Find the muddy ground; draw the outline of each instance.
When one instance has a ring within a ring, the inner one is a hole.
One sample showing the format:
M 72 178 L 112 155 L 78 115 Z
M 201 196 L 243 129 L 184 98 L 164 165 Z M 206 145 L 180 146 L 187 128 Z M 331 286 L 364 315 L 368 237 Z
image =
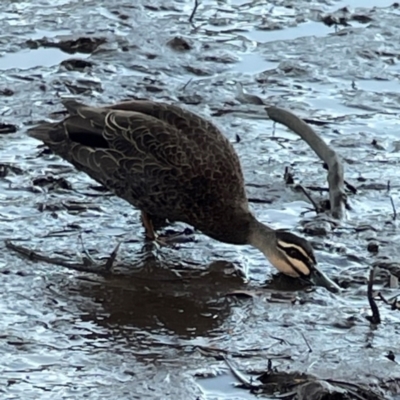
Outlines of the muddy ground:
M 88 254 L 96 260 L 107 257 L 117 243 L 124 240 L 117 259 L 121 266 L 112 277 L 76 272 L 57 266 L 25 259 L 1 244 L 0 271 L 0 372 L 0 397 L 6 399 L 253 399 L 256 390 L 248 385 L 240 388 L 223 358 L 227 358 L 243 373 L 259 374 L 270 371 L 307 373 L 317 377 L 367 385 L 366 393 L 325 395 L 324 399 L 399 398 L 399 312 L 378 299 L 382 323 L 373 327 L 366 318 L 370 313 L 366 286 L 371 265 L 385 261 L 395 276 L 400 252 L 396 207 L 400 207 L 399 191 L 400 7 L 390 1 L 251 1 L 247 0 L 203 1 L 189 24 L 193 1 L 42 0 L 33 2 L 1 1 L 0 44 L 0 237 L 44 254 L 79 261 Z M 130 98 L 147 98 L 177 102 L 213 120 L 235 144 L 242 161 L 252 205 L 259 219 L 273 226 L 302 232 L 314 243 L 321 268 L 345 289 L 342 294 L 333 294 L 322 288 L 307 291 L 278 276 L 256 250 L 221 244 L 198 234 L 194 243 L 180 245 L 180 250 L 145 247 L 137 210 L 102 190 L 97 184 L 26 136 L 26 128 L 61 110 L 60 97 L 71 96 L 95 105 Z M 284 181 L 285 167 L 290 167 L 296 183 L 301 183 L 316 200 L 327 198 L 326 171 L 307 145 L 285 128 L 269 122 L 262 107 L 237 101 L 236 82 L 268 104 L 288 108 L 300 116 L 324 122 L 313 127 L 342 156 L 346 178 L 358 191 L 349 195 L 350 208 L 347 220 L 335 227 L 323 216 L 316 217 L 307 198 Z M 375 287 L 388 299 L 398 294 L 397 285 L 389 285 L 389 273 L 382 269 L 376 273 Z M 291 380 L 288 375 L 274 392 L 285 393 Z M 297 392 L 297 399 L 318 398 Z M 241 277 L 240 270 L 247 272 L 247 281 Z M 317 219 L 321 229 L 312 229 Z M 234 291 L 250 291 L 239 296 Z

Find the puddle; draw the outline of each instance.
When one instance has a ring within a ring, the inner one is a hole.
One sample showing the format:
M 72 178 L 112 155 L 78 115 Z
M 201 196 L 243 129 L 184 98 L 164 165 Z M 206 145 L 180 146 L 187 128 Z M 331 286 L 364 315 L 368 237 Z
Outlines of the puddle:
M 307 98 L 307 102 L 310 106 L 312 108 L 317 110 L 321 110 L 324 115 L 338 116 L 341 115 L 352 114 L 356 113 L 361 114 L 367 114 L 371 112 L 367 110 L 358 109 L 341 104 L 341 100 L 333 97 L 326 96 L 320 92 L 319 94 L 312 98 Z
M 208 378 L 202 378 L 197 380 L 197 382 L 203 390 L 205 395 L 205 400 L 255 400 L 259 398 L 258 396 L 250 394 L 247 390 L 240 389 L 235 387 L 235 383 L 238 381 L 230 374 L 225 374 L 216 377 Z M 262 399 L 271 399 L 263 395 Z
M 0 58 L 0 70 L 4 71 L 12 69 L 26 70 L 38 67 L 51 67 L 59 64 L 63 61 L 72 57 L 72 55 L 64 52 L 56 48 L 39 48 L 34 50 L 23 50 L 13 53 L 9 53 Z M 89 54 L 76 54 L 75 57 L 83 58 L 87 58 Z
M 36 49 L 26 49 L 11 53 L 7 53 L 0 57 L 0 70 L 4 71 L 12 69 L 26 70 L 38 67 L 51 67 L 57 65 L 63 61 L 72 57 L 72 56 L 56 48 L 40 48 Z M 22 35 L 27 39 L 35 40 L 44 38 L 45 37 L 49 38 L 70 35 L 71 31 L 66 29 L 54 30 L 36 29 L 35 31 Z M 82 58 L 82 57 L 87 58 L 88 54 L 77 54 L 77 57 Z
M 260 43 L 265 43 L 269 42 L 276 41 L 292 40 L 300 37 L 313 36 L 319 37 L 328 35 L 330 33 L 334 32 L 334 29 L 325 25 L 321 23 L 315 22 L 310 21 L 310 22 L 303 23 L 295 27 L 272 31 L 268 30 L 253 30 L 247 33 L 242 34 L 251 40 L 254 40 Z
M 347 7 L 351 9 L 360 8 L 365 8 L 380 7 L 378 8 L 390 7 L 396 1 L 390 0 L 344 0 L 346 1 L 341 1 L 337 3 L 335 3 L 334 8 L 335 10 L 340 8 Z
M 323 37 L 335 32 L 334 27 L 330 27 L 320 22 L 308 21 L 297 26 L 278 30 L 259 30 L 255 29 L 243 34 L 244 37 L 245 35 L 248 39 L 257 41 L 259 43 L 264 43 L 280 41 L 288 41 L 303 37 Z M 351 20 L 350 24 L 352 28 L 365 27 L 365 25 Z
M 390 80 L 386 81 L 382 80 L 358 80 L 355 82 L 357 88 L 360 89 L 367 91 L 378 92 L 395 92 L 400 93 L 400 81 L 396 80 Z
M 59 64 L 63 61 L 72 57 L 72 55 L 66 53 L 56 48 L 40 48 L 36 49 L 26 49 L 12 53 L 7 53 L 0 57 L 0 70 L 4 71 L 13 69 L 24 70 L 32 69 L 38 67 L 51 67 Z M 44 38 L 45 37 L 49 38 L 70 35 L 71 31 L 67 29 L 54 30 L 36 29 L 35 31 L 22 35 L 27 39 L 35 40 Z M 87 58 L 88 54 L 77 54 L 76 56 L 80 58 Z
M 248 74 L 260 73 L 267 70 L 276 68 L 280 63 L 274 62 L 266 61 L 261 54 L 254 53 L 250 53 L 241 55 L 241 60 L 232 67 L 232 71 L 241 73 Z

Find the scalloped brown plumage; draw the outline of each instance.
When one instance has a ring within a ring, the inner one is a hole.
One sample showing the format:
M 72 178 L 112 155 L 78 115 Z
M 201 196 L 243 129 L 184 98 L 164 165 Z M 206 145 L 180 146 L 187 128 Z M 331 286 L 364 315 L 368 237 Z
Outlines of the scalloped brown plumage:
M 155 239 L 152 220 L 156 219 L 185 222 L 218 241 L 240 245 L 250 244 L 260 250 L 278 270 L 290 276 L 314 278 L 317 283 L 332 289 L 335 285 L 315 267 L 316 262 L 312 247 L 308 241 L 289 232 L 272 229 L 258 221 L 249 209 L 240 161 L 232 145 L 216 126 L 195 114 L 177 106 L 164 103 L 147 101 L 131 101 L 103 107 L 90 107 L 72 100 L 64 100 L 63 103 L 69 114 L 61 122 L 45 123 L 28 130 L 29 135 L 44 142 L 54 152 L 134 206 L 142 211 L 143 223 L 151 238 Z
M 70 115 L 60 122 L 43 124 L 28 131 L 29 135 L 44 142 L 57 154 L 131 204 L 154 218 L 182 221 L 218 240 L 235 244 L 248 244 L 248 227 L 252 216 L 249 210 L 240 161 L 232 145 L 216 126 L 195 114 L 174 105 L 148 101 L 130 101 L 99 108 L 89 107 L 74 100 L 64 100 L 63 103 Z

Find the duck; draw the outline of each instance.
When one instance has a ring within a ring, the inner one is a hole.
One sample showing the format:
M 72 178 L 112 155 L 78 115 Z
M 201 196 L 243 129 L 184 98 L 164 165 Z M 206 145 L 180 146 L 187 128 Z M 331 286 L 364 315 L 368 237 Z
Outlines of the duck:
M 304 238 L 286 230 L 274 229 L 258 220 L 250 208 L 245 188 L 245 181 L 239 157 L 232 144 L 216 125 L 203 117 L 176 104 L 147 100 L 131 100 L 103 106 L 90 106 L 71 99 L 62 99 L 66 116 L 58 122 L 44 122 L 28 129 L 29 136 L 42 142 L 53 152 L 139 210 L 147 239 L 163 244 L 168 244 L 168 238 L 157 234 L 154 221 L 182 222 L 214 240 L 234 245 L 248 245 L 260 251 L 279 272 L 294 278 L 299 278 L 317 286 L 322 286 L 331 291 L 337 291 L 337 285 L 317 267 L 317 261 L 312 245 Z

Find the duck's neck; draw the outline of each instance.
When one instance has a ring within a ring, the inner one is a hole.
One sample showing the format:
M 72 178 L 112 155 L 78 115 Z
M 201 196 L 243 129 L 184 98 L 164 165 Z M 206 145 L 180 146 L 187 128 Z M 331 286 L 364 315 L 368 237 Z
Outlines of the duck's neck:
M 273 247 L 270 242 L 275 241 L 275 231 L 271 228 L 264 224 L 260 222 L 254 218 L 248 239 L 248 244 L 256 248 L 262 252 L 269 259 L 272 255 L 272 251 Z
M 211 231 L 207 229 L 198 228 L 204 233 L 213 238 L 222 242 L 239 245 L 251 245 L 261 250 L 261 249 L 265 243 L 265 234 L 273 234 L 273 230 L 269 228 L 265 225 L 259 222 L 249 210 L 244 210 L 238 214 L 237 210 L 230 218 L 225 212 L 224 218 L 219 220 L 217 224 L 214 223 L 214 229 Z M 262 239 L 262 238 L 264 238 L 264 243 Z

